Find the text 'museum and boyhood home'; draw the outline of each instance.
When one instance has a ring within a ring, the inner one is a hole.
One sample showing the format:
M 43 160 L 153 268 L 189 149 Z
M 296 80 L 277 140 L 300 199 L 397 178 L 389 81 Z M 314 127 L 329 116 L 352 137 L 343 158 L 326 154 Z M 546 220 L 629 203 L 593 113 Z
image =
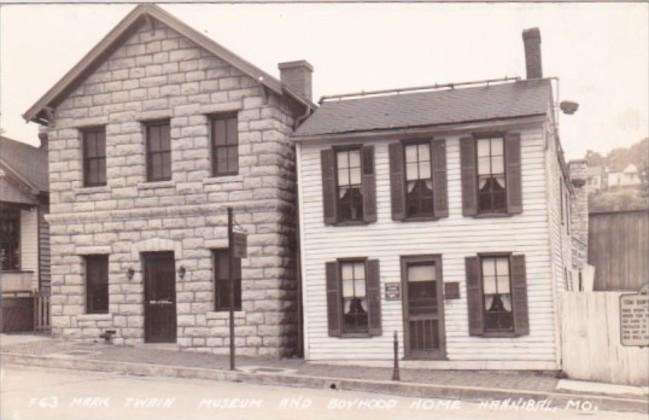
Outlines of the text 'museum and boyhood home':
M 324 97 L 319 108 L 296 131 L 303 292 L 304 312 L 304 348 L 306 360 L 391 359 L 393 332 L 397 330 L 403 358 L 431 360 L 424 366 L 446 368 L 513 369 L 560 369 L 560 349 L 557 292 L 564 289 L 573 270 L 570 213 L 575 188 L 571 183 L 558 138 L 551 78 L 542 77 L 540 30 L 523 31 L 527 78 L 523 80 L 509 79 L 412 89 Z
M 229 298 L 226 207 L 233 206 L 236 222 L 248 235 L 248 258 L 234 260 L 237 347 L 240 354 L 282 356 L 294 353 L 298 335 L 295 157 L 290 136 L 298 119 L 313 109 L 307 78 L 312 69 L 304 60 L 280 64 L 281 81 L 270 76 L 154 5 L 138 6 L 54 86 L 25 113 L 25 118 L 45 126 L 49 142 L 52 263 L 51 321 L 54 335 L 94 341 L 112 329 L 114 343 L 172 342 L 183 348 L 227 353 Z

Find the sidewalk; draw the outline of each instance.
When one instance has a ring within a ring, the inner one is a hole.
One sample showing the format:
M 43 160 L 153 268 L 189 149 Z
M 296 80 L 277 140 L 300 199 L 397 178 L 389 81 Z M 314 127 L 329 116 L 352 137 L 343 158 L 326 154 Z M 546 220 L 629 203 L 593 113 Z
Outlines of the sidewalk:
M 578 400 L 586 400 L 602 409 L 611 410 L 648 412 L 649 403 L 647 395 L 629 394 L 606 394 L 605 387 L 590 387 L 588 392 L 569 390 L 559 386 L 559 380 L 548 374 L 523 371 L 463 371 L 412 369 L 401 368 L 399 382 L 392 381 L 392 368 L 331 365 L 304 362 L 300 359 L 288 359 L 278 360 L 237 356 L 237 371 L 229 371 L 229 356 L 186 351 L 169 350 L 146 346 L 130 347 L 105 344 L 85 344 L 53 339 L 48 337 L 0 335 L 0 362 L 4 363 L 101 371 L 138 375 L 184 377 L 289 386 L 375 392 L 413 397 L 458 399 L 476 401 L 512 399 L 519 399 L 540 401 L 550 399 L 559 405 Z

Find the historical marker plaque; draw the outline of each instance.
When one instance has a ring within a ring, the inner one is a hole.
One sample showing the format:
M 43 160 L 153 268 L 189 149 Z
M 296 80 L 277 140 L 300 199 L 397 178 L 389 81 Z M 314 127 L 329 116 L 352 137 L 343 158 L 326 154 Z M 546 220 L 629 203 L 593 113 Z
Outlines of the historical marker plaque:
M 649 346 L 649 287 L 645 286 L 636 294 L 624 294 L 620 296 L 620 332 L 621 344 L 625 346 Z
M 385 300 L 387 301 L 391 301 L 400 300 L 401 296 L 400 283 L 394 282 L 390 283 L 385 283 Z

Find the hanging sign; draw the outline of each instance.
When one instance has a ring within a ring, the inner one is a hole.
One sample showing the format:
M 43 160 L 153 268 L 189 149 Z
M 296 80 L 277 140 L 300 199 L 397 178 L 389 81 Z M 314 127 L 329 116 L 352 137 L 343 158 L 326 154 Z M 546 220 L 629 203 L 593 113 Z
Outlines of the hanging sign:
M 247 258 L 247 235 L 244 233 L 236 232 L 232 232 L 232 240 L 233 238 L 232 249 L 233 257 L 238 258 Z
M 639 347 L 649 346 L 649 285 L 644 285 L 637 294 L 624 294 L 620 296 L 620 334 L 621 344 L 625 346 L 641 346 Z

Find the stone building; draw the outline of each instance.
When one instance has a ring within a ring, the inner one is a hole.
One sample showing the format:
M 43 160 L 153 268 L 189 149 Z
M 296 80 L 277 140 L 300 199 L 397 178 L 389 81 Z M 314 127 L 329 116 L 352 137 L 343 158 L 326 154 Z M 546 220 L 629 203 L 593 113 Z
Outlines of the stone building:
M 248 233 L 248 258 L 235 261 L 235 296 L 238 354 L 281 356 L 292 354 L 297 344 L 296 197 L 294 148 L 288 138 L 298 120 L 313 109 L 310 90 L 311 66 L 304 61 L 280 64 L 280 81 L 229 51 L 156 6 L 137 6 L 91 51 L 24 114 L 25 119 L 47 126 L 49 144 L 52 264 L 51 313 L 54 335 L 93 341 L 106 331 L 114 330 L 113 343 L 171 342 L 186 350 L 228 352 L 228 300 L 227 265 L 227 206 L 233 207 L 237 224 Z

